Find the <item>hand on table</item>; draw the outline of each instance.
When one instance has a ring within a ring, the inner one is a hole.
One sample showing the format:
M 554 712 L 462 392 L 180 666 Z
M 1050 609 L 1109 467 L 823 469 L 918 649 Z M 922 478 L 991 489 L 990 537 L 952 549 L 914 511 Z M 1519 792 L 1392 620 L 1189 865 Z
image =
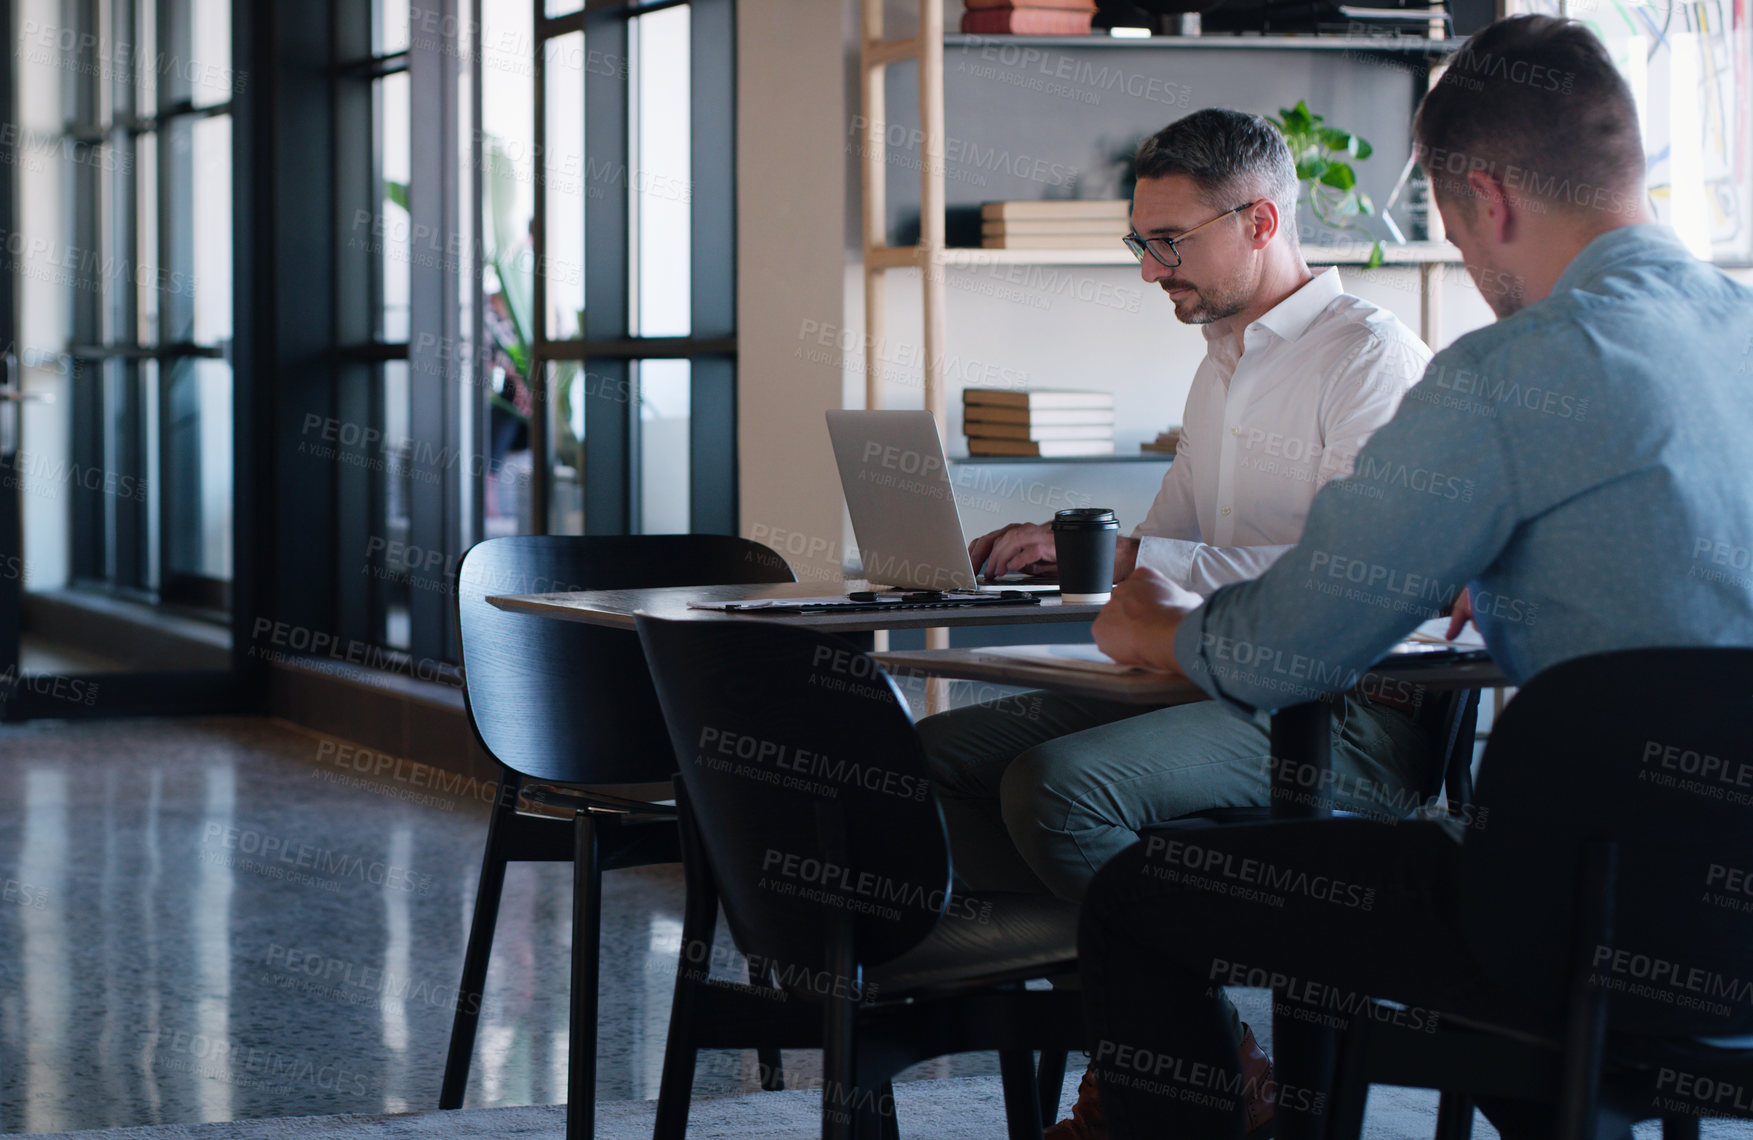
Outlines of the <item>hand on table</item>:
M 1014 523 L 984 535 L 969 544 L 969 556 L 978 577 L 995 578 L 1008 573 L 1040 573 L 1056 565 L 1056 550 L 1053 532 L 1049 525 L 1035 523 Z
M 1456 599 L 1450 613 L 1450 622 L 1445 638 L 1452 641 L 1456 638 L 1471 619 L 1473 613 L 1468 589 L 1464 587 Z
M 983 578 L 995 578 L 1008 573 L 1042 574 L 1056 565 L 1056 545 L 1051 525 L 1032 523 L 1016 523 L 982 536 L 969 544 L 969 556 L 977 575 Z M 1139 540 L 1127 537 L 1117 537 L 1114 564 L 1114 582 L 1123 581 L 1133 572 L 1139 548 Z
M 1111 600 L 1101 610 L 1091 628 L 1098 648 L 1118 662 L 1165 672 L 1184 673 L 1174 655 L 1173 642 L 1181 620 L 1204 603 L 1202 597 L 1176 584 L 1149 567 L 1140 567 L 1115 587 Z

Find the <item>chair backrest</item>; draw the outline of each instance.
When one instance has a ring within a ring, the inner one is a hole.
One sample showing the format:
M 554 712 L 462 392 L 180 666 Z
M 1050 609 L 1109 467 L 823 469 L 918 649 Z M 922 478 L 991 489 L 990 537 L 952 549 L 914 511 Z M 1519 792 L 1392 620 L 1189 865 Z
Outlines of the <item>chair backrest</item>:
M 1472 822 L 1461 851 L 1461 912 L 1472 950 L 1499 982 L 1534 1005 L 1551 1008 L 1562 1002 L 1573 965 L 1582 961 L 1607 992 L 1611 1028 L 1636 1032 L 1719 1035 L 1753 1031 L 1753 648 L 1676 648 L 1620 651 L 1566 661 L 1532 678 L 1495 723 L 1482 764 Z M 1605 939 L 1579 936 L 1579 880 L 1586 846 L 1611 842 L 1619 849 L 1611 931 Z
M 673 757 L 636 633 L 499 610 L 484 600 L 493 595 L 604 589 L 795 581 L 784 560 L 766 546 L 740 538 L 714 535 L 660 536 L 517 536 L 485 540 L 464 553 L 457 578 L 457 613 L 467 707 L 472 726 L 483 747 L 503 765 L 529 778 L 580 784 L 627 784 L 668 782 L 674 770 Z
M 693 813 L 730 928 L 743 952 L 814 971 L 836 961 L 828 951 L 835 925 L 849 923 L 854 961 L 867 966 L 887 961 L 923 940 L 949 904 L 950 861 L 945 828 L 912 719 L 888 675 L 852 643 L 823 632 L 750 620 L 662 620 L 641 615 L 638 624 Z

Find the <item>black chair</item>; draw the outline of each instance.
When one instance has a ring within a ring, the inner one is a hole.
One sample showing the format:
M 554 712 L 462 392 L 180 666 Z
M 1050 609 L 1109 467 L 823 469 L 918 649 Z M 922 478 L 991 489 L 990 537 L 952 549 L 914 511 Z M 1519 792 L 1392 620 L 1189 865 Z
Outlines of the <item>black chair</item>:
M 668 785 L 676 766 L 636 633 L 499 610 L 484 600 L 491 595 L 710 584 L 794 582 L 784 559 L 762 544 L 723 535 L 671 536 L 518 536 L 483 541 L 464 554 L 457 580 L 457 613 L 468 718 L 480 746 L 501 765 L 443 1079 L 440 1108 L 462 1107 L 506 867 L 511 861 L 572 861 L 574 876 L 567 1136 L 577 1140 L 593 1136 L 601 874 L 605 870 L 677 861 L 681 854 L 674 807 L 625 794 L 627 785 Z M 520 796 L 563 809 L 571 818 L 518 811 Z M 769 1058 L 770 1084 L 779 1085 L 777 1053 Z
M 1533 678 L 1495 723 L 1481 770 L 1474 820 L 1461 849 L 1459 889 L 1468 949 L 1502 993 L 1481 996 L 1479 1008 L 1441 1011 L 1446 1028 L 1435 1034 L 1398 1032 L 1371 1017 L 1356 1017 L 1343 1035 L 1327 1127 L 1334 1140 L 1359 1137 L 1368 1082 L 1434 1087 L 1507 1100 L 1557 1104 L 1559 1137 L 1570 1140 L 1597 1135 L 1603 1102 L 1622 1120 L 1661 1118 L 1665 1138 L 1697 1137 L 1700 1115 L 1753 1117 L 1753 817 L 1753 648 L 1685 648 L 1613 652 L 1565 662 Z M 1452 1134 L 1469 1135 L 1471 1113 Z
M 1441 792 L 1451 813 L 1460 814 L 1472 803 L 1473 791 L 1471 771 L 1481 690 L 1443 690 L 1438 699 L 1422 704 L 1414 718 L 1430 738 L 1435 755 L 1439 757 L 1436 783 L 1420 790 L 1421 803 L 1429 802 Z M 1210 809 L 1153 825 L 1151 832 L 1167 829 L 1181 830 L 1271 821 L 1272 808 L 1263 804 Z M 1042 1094 L 1042 1117 L 1055 1112 L 1069 1061 L 1064 1054 L 1042 1054 L 1036 1079 Z M 1439 1128 L 1437 1140 L 1450 1140 L 1455 1121 L 1471 1119 L 1472 1103 L 1457 1095 L 1445 1093 L 1439 1118 L 1447 1123 Z M 1356 814 L 1336 810 L 1337 817 Z
M 1040 1140 L 1042 1116 L 1035 1087 L 1032 1049 L 1063 1051 L 1083 1043 L 1080 1002 L 1074 991 L 1023 988 L 1023 982 L 1075 970 L 1075 905 L 1041 895 L 963 894 L 953 886 L 946 834 L 911 717 L 887 674 L 853 644 L 830 634 L 756 621 L 667 621 L 640 616 L 638 626 L 680 765 L 677 801 L 683 810 L 684 864 L 688 888 L 683 945 L 710 945 L 721 901 L 736 945 L 791 995 L 758 1018 L 763 1043 L 823 1049 L 823 1137 L 897 1136 L 889 1081 L 908 1064 L 950 1052 L 996 1049 L 1003 1074 L 1008 1136 Z M 657 1140 L 675 1140 L 684 1134 L 696 1051 L 717 1044 L 708 1026 L 727 1000 L 748 995 L 685 973 L 678 976 L 658 1108 Z

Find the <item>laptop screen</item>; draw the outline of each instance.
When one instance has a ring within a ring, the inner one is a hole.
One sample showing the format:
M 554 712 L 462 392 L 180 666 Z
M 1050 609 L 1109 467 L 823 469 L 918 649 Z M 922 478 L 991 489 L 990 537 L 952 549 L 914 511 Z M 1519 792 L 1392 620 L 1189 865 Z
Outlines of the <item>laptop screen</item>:
M 945 455 L 934 417 L 927 411 L 827 411 L 828 426 L 865 577 L 873 583 L 917 589 L 974 589 L 976 583 L 955 503 Z

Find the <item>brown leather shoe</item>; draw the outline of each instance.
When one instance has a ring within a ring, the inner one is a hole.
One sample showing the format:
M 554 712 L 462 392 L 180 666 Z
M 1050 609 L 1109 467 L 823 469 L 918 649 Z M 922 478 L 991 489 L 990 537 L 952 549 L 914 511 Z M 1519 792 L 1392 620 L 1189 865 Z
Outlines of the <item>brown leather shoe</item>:
M 1240 1049 L 1243 1084 L 1246 1140 L 1268 1140 L 1273 1134 L 1275 1089 L 1270 1058 L 1259 1045 L 1250 1027 L 1244 1023 Z M 1107 1140 L 1108 1133 L 1101 1108 L 1093 1061 L 1081 1079 L 1071 1116 L 1045 1130 L 1042 1140 Z
M 1093 1061 L 1081 1078 L 1071 1116 L 1046 1129 L 1042 1140 L 1107 1140 L 1108 1133 L 1100 1105 Z
M 1275 1088 L 1270 1058 L 1259 1045 L 1251 1029 L 1244 1022 L 1240 1050 L 1244 1093 L 1245 1135 L 1248 1140 L 1266 1140 L 1273 1135 L 1273 1122 L 1275 1099 Z

